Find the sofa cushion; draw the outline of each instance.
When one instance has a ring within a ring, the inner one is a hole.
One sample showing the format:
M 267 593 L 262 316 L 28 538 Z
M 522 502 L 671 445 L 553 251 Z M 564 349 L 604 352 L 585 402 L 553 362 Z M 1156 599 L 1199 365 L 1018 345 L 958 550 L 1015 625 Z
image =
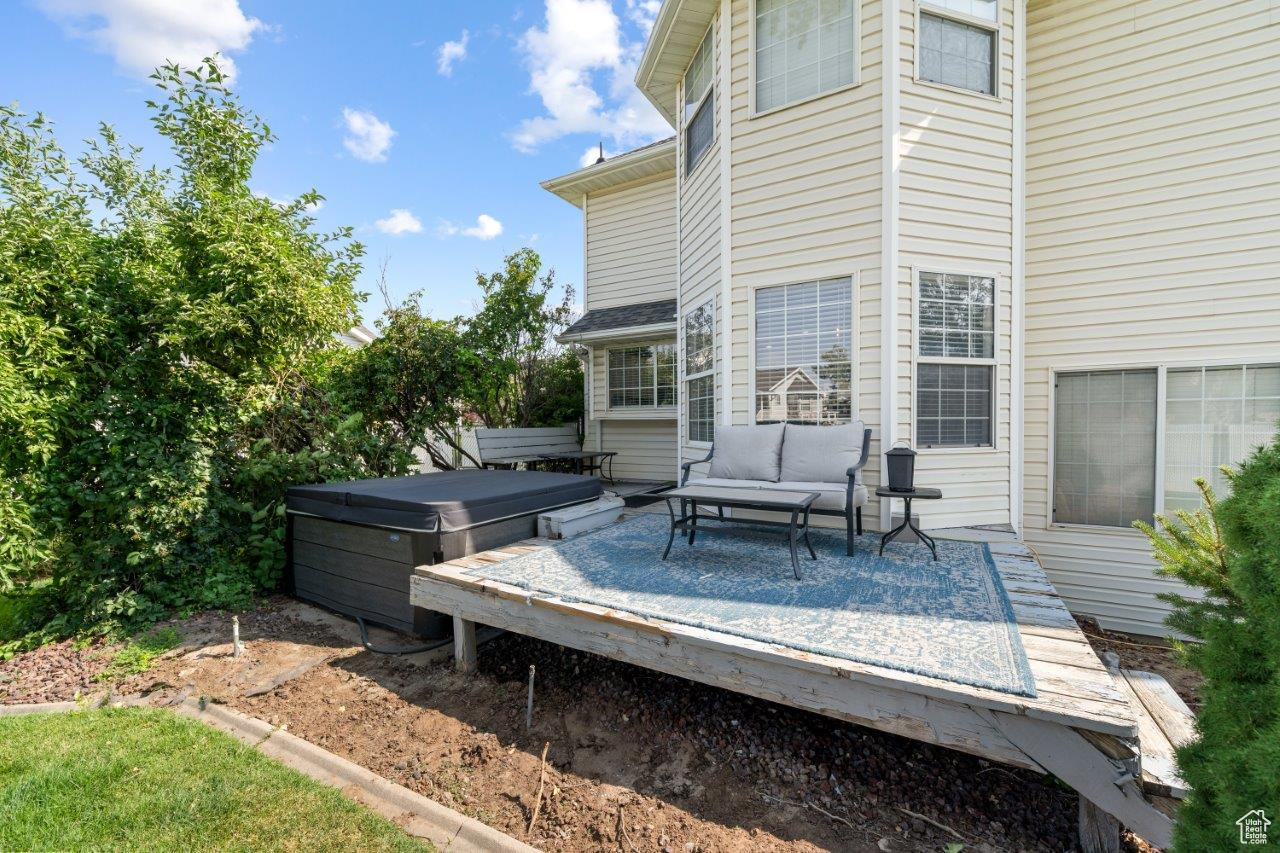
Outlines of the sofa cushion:
M 780 477 L 781 451 L 785 424 L 745 426 L 716 426 L 714 448 L 708 474 L 711 478 L 777 481 Z
M 772 488 L 798 492 L 817 492 L 819 496 L 812 505 L 813 509 L 843 512 L 846 508 L 847 488 L 847 476 L 843 483 L 792 481 L 783 480 L 768 486 Z M 864 506 L 868 503 L 868 492 L 863 485 L 855 485 L 853 496 L 853 508 Z
M 836 482 L 847 483 L 847 470 L 860 460 L 865 426 L 859 419 L 848 424 L 835 426 L 812 426 L 787 424 L 781 453 L 780 480 L 806 482 Z M 855 474 L 855 482 L 861 483 L 861 469 Z

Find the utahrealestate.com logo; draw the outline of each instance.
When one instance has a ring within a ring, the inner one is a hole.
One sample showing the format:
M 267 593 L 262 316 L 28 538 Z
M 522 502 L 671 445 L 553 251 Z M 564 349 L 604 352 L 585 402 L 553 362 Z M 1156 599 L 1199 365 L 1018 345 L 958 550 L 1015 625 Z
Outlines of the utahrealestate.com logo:
M 1242 845 L 1267 845 L 1267 829 L 1272 821 L 1267 819 L 1262 808 L 1249 812 L 1235 822 L 1239 828 L 1239 840 Z

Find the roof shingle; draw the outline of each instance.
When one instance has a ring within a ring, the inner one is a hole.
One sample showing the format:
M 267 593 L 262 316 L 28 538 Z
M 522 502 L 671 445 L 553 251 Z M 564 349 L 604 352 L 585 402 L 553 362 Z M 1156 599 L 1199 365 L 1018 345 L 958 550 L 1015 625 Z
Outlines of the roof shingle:
M 561 338 L 573 337 L 586 333 L 616 330 L 670 323 L 674 324 L 676 313 L 676 299 L 670 299 L 608 308 L 591 310 L 586 313 L 561 334 Z

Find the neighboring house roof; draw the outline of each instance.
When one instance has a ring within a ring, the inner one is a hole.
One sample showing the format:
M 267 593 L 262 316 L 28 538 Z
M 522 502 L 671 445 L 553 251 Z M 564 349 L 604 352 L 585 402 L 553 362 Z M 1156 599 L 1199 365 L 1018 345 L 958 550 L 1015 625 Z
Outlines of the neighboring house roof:
M 566 342 L 651 332 L 674 331 L 677 306 L 675 298 L 644 303 L 590 310 L 557 337 L 559 341 Z
M 582 207 L 583 197 L 589 193 L 628 183 L 674 172 L 676 165 L 675 137 L 670 137 L 615 156 L 602 163 L 594 164 L 559 177 L 543 181 L 542 187 L 578 207 Z
M 677 126 L 679 83 L 703 39 L 719 5 L 718 0 L 664 0 L 639 63 L 635 80 L 637 86 L 673 127 Z
M 768 392 L 779 393 L 790 390 L 793 385 L 802 380 L 814 389 L 822 393 L 830 393 L 834 388 L 834 383 L 829 379 L 818 380 L 807 368 L 800 367 L 792 370 L 770 388 Z
M 377 334 L 362 324 L 356 326 L 344 333 L 340 333 L 336 335 L 339 341 L 351 349 L 360 349 L 367 345 L 377 338 Z

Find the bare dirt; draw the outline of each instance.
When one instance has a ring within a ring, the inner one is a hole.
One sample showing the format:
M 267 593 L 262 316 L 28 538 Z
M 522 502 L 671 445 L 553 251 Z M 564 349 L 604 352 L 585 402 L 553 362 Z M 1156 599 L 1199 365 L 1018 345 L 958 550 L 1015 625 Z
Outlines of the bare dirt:
M 1094 620 L 1084 617 L 1077 617 L 1077 621 L 1097 654 L 1101 655 L 1105 651 L 1111 651 L 1119 656 L 1122 668 L 1153 672 L 1163 677 L 1191 709 L 1198 712 L 1201 704 L 1199 692 L 1204 678 L 1197 672 L 1183 665 L 1174 646 L 1166 640 L 1152 637 L 1131 635 L 1101 629 Z
M 756 850 L 938 851 L 955 842 L 969 851 L 1073 849 L 1076 795 L 1046 778 L 956 753 L 514 635 L 505 635 L 481 645 L 478 674 L 456 675 L 444 648 L 435 663 L 371 654 L 352 641 L 350 631 L 299 619 L 299 604 L 278 599 L 241 617 L 245 654 L 231 657 L 227 614 L 207 614 L 176 624 L 185 642 L 146 673 L 115 685 L 118 695 L 144 694 L 160 704 L 203 695 L 271 723 L 547 851 L 689 851 Z M 40 650 L 0 665 L 0 701 L 56 701 L 95 686 L 109 650 L 58 646 Z M 1178 668 L 1172 650 L 1156 651 L 1091 626 L 1086 629 L 1116 646 L 1124 664 L 1159 671 L 1179 688 L 1193 680 Z M 536 665 L 533 729 L 524 728 L 529 665 Z M 529 831 L 541 775 L 546 772 L 536 825 Z

